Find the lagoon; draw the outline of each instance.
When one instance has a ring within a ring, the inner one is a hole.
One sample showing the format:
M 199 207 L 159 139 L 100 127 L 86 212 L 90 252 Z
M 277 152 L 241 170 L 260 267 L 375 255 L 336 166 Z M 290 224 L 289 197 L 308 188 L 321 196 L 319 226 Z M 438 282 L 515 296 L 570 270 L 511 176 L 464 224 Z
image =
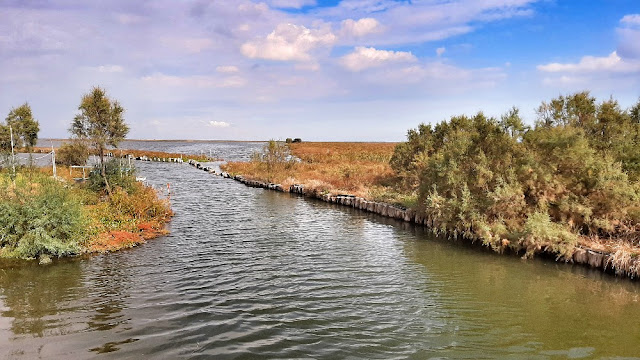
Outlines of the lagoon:
M 640 357 L 640 284 L 583 267 L 543 260 L 525 260 L 512 256 L 502 256 L 476 246 L 434 237 L 423 228 L 352 209 L 290 195 L 253 188 L 206 173 L 185 164 L 135 162 L 141 176 L 160 189 L 171 183 L 171 201 L 176 214 L 169 227 L 171 233 L 134 249 L 111 254 L 56 261 L 53 265 L 0 261 L 0 358 L 102 358 L 106 359 L 151 358 L 385 358 L 465 358 L 554 359 Z M 262 143 L 173 142 L 133 142 L 121 147 L 196 154 L 210 150 L 226 160 L 247 159 Z

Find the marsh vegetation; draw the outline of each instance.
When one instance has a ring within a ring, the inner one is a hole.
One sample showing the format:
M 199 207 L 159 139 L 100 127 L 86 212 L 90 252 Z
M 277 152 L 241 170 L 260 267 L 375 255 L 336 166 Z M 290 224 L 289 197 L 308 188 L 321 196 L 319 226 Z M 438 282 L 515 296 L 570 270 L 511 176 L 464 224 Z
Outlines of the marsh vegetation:
M 460 237 L 482 242 L 499 252 L 508 250 L 528 257 L 540 252 L 551 253 L 568 260 L 578 246 L 619 254 L 619 258 L 632 259 L 640 253 L 640 102 L 624 110 L 614 98 L 599 101 L 586 91 L 556 98 L 539 106 L 535 123 L 528 126 L 520 116 L 518 109 L 512 108 L 499 118 L 489 117 L 480 112 L 472 116 L 460 115 L 433 125 L 422 124 L 407 132 L 407 141 L 398 144 L 350 143 L 302 143 L 289 145 L 291 154 L 299 159 L 297 163 L 283 162 L 275 173 L 265 177 L 265 162 L 231 163 L 225 168 L 231 172 L 286 185 L 296 183 L 335 194 L 348 193 L 413 208 L 428 217 L 434 225 L 432 231 L 450 237 Z

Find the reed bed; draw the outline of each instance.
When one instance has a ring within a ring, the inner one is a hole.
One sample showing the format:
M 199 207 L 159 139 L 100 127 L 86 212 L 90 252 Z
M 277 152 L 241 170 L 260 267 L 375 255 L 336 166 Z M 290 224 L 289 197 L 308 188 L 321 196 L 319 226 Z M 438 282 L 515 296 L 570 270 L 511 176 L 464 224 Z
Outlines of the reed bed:
M 286 188 L 293 184 L 303 184 L 306 188 L 319 192 L 346 193 L 372 199 L 373 194 L 378 193 L 380 188 L 394 179 L 394 174 L 388 163 L 393 153 L 396 143 L 326 142 L 306 142 L 302 143 L 287 144 L 295 160 L 269 165 L 259 161 L 243 162 L 231 162 L 224 165 L 223 170 L 235 174 L 241 174 L 249 179 L 282 184 Z

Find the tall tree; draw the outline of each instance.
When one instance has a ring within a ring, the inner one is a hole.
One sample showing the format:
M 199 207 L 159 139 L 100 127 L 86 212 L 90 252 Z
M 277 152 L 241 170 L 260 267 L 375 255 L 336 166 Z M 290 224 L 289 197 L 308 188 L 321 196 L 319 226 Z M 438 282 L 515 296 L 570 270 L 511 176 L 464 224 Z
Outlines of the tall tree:
M 24 104 L 11 110 L 6 118 L 7 125 L 11 127 L 13 131 L 14 141 L 17 146 L 20 147 L 26 148 L 30 154 L 34 145 L 35 146 L 37 142 L 39 129 L 39 123 L 33 117 L 31 108 L 28 103 L 24 103 Z
M 118 102 L 109 98 L 106 94 L 105 90 L 99 87 L 94 87 L 90 92 L 84 95 L 78 108 L 80 113 L 76 115 L 69 131 L 76 138 L 88 141 L 99 155 L 100 161 L 100 168 L 101 174 L 105 182 L 105 187 L 110 197 L 111 189 L 107 178 L 104 158 L 104 154 L 107 146 L 117 147 L 120 142 L 125 139 L 129 129 L 125 122 L 123 117 L 124 109 Z

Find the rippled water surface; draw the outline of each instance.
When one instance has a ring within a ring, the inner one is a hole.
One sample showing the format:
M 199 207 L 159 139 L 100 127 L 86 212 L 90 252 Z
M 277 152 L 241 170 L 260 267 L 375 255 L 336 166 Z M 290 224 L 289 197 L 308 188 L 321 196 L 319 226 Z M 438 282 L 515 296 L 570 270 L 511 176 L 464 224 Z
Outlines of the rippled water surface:
M 93 358 L 116 359 L 139 358 L 323 358 L 416 358 L 488 358 L 533 359 L 616 358 L 640 356 L 640 284 L 578 267 L 545 261 L 524 261 L 514 257 L 496 255 L 483 249 L 430 237 L 423 229 L 355 210 L 279 193 L 252 188 L 202 172 L 184 164 L 137 163 L 140 174 L 159 188 L 171 183 L 173 207 L 176 215 L 170 225 L 171 234 L 151 241 L 138 248 L 107 255 L 58 261 L 50 266 L 0 262 L 0 358 Z M 261 144 L 169 143 L 144 143 L 155 150 L 189 152 L 208 151 L 209 146 L 225 158 L 247 158 Z

